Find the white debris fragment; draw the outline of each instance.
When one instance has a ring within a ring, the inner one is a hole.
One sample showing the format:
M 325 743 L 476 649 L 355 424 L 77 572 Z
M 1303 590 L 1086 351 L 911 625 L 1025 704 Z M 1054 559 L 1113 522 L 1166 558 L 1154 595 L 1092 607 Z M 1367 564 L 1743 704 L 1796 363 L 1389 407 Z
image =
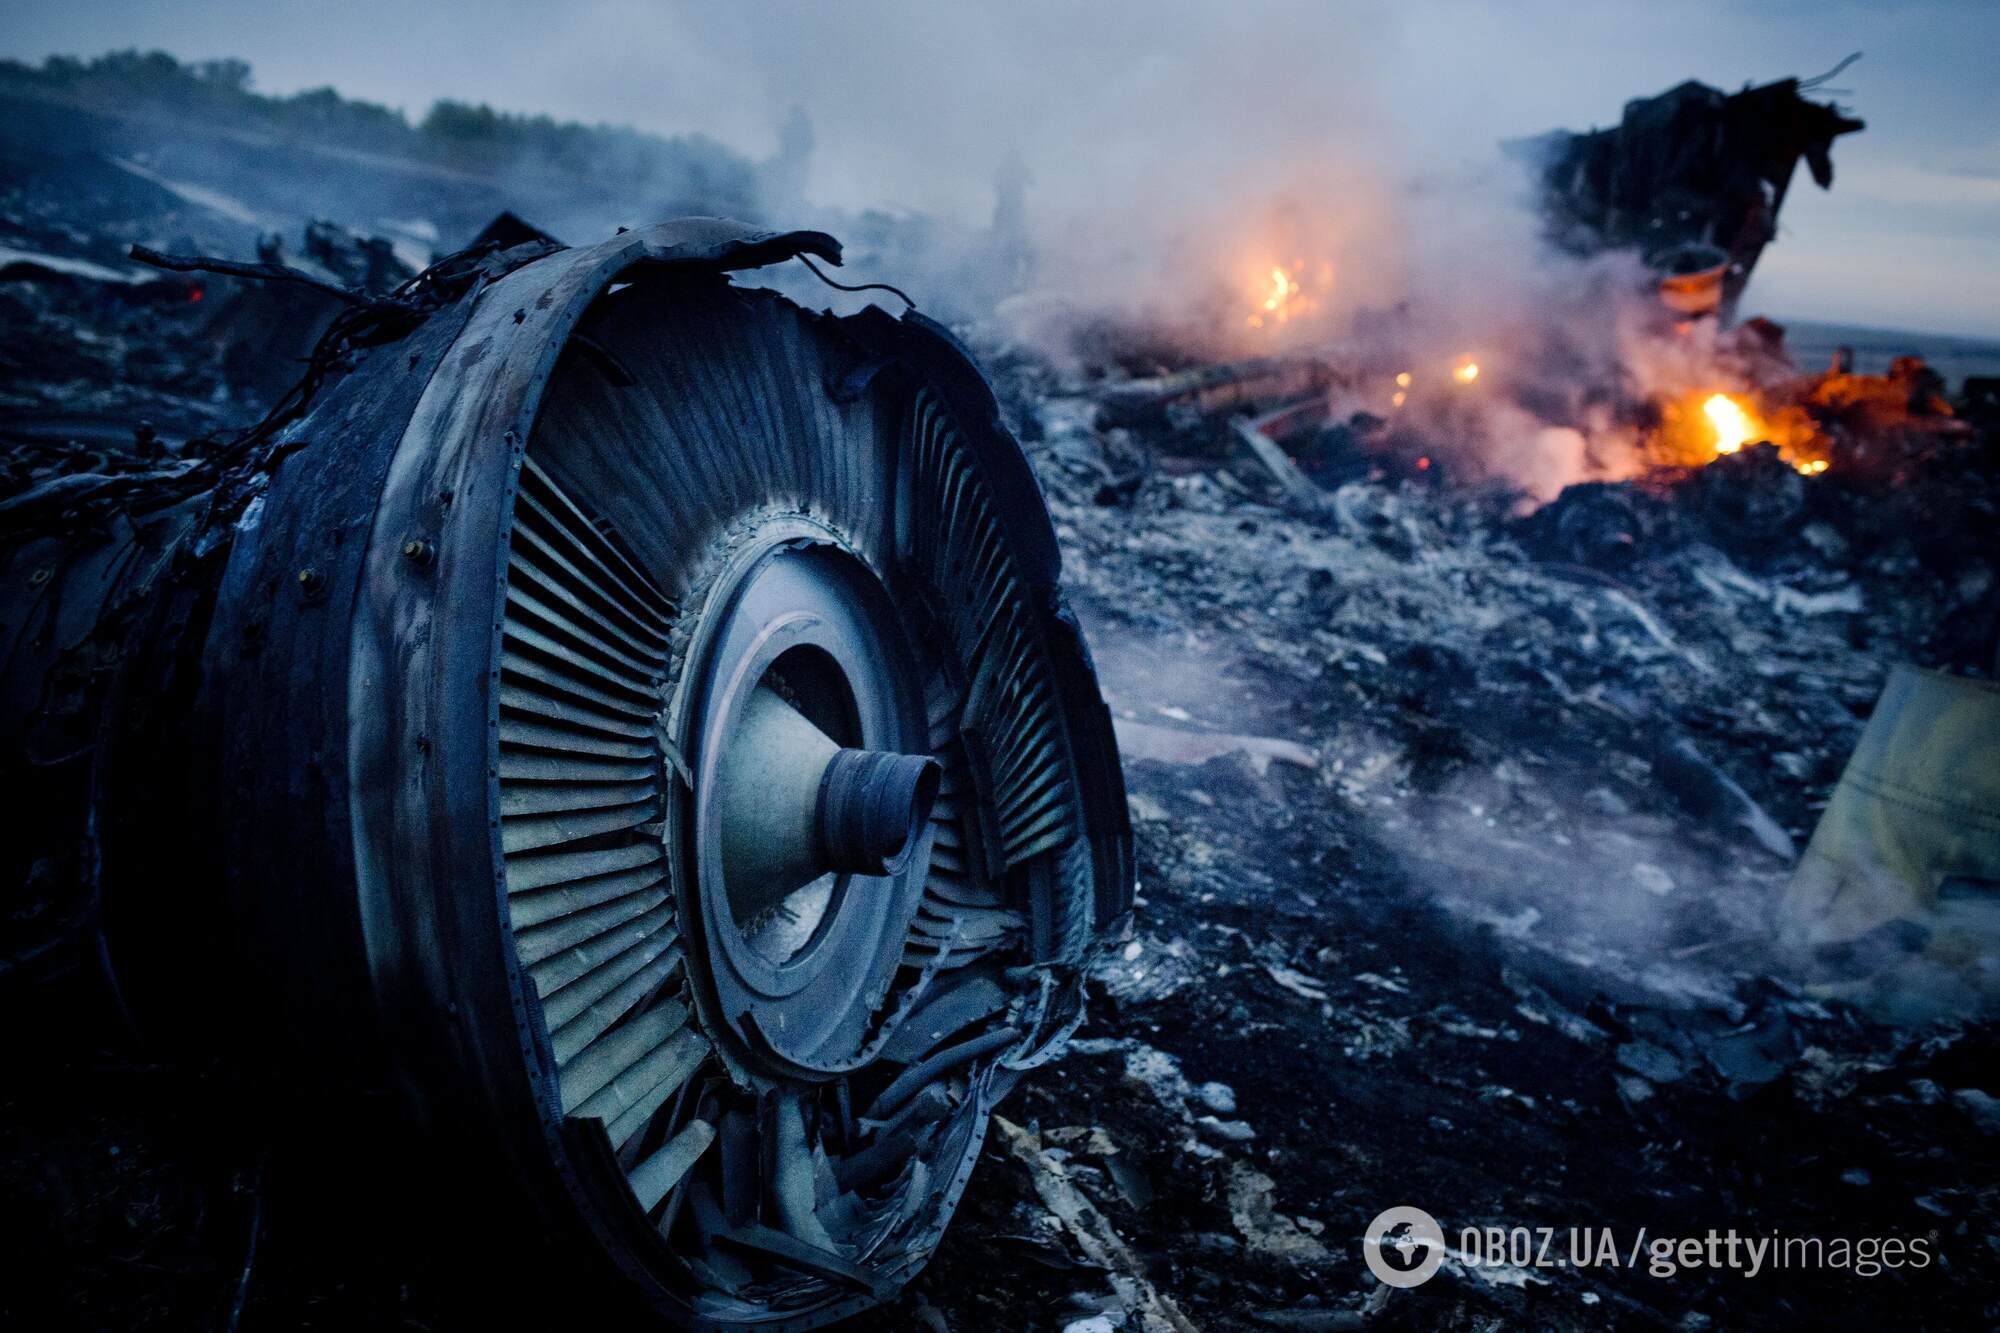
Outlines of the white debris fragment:
M 1630 869 L 1631 878 L 1642 889 L 1657 896 L 1667 896 L 1675 890 L 1675 881 L 1664 869 L 1649 862 L 1637 862 Z
M 1320 980 L 1283 965 L 1266 963 L 1262 965 L 1265 972 L 1282 988 L 1316 1003 L 1325 1001 L 1330 997 Z
M 1210 1081 L 1200 1085 L 1196 1091 L 1202 1104 L 1219 1116 L 1229 1116 L 1235 1113 L 1238 1105 L 1235 1093 L 1229 1085 L 1216 1081 Z
M 1213 1115 L 1205 1115 L 1197 1118 L 1196 1123 L 1201 1129 L 1215 1137 L 1231 1142 L 1249 1142 L 1255 1138 L 1255 1130 L 1245 1122 L 1240 1120 L 1222 1120 Z
M 1121 753 L 1129 760 L 1150 760 L 1179 765 L 1195 766 L 1228 754 L 1245 754 L 1256 774 L 1263 775 L 1274 760 L 1312 770 L 1318 763 L 1316 752 L 1297 742 L 1285 739 L 1178 728 L 1116 718 L 1113 725 Z

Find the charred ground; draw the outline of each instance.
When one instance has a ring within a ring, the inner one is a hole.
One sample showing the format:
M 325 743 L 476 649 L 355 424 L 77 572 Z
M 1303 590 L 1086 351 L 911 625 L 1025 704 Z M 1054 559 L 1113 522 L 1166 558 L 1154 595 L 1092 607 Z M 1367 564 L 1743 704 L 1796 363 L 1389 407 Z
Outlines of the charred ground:
M 1610 569 L 1589 563 L 1500 492 L 1362 479 L 1305 512 L 1231 467 L 1174 477 L 1143 463 L 1171 440 L 1110 438 L 1084 425 L 1086 392 L 1015 349 L 988 358 L 1050 494 L 1071 584 L 1123 731 L 1142 882 L 1134 934 L 1111 945 L 1074 1050 L 1006 1105 L 964 1207 L 931 1267 L 877 1327 L 960 1330 L 1171 1325 L 1217 1328 L 1972 1326 L 1996 1319 L 1994 1027 L 1947 1017 L 1951 996 L 1905 966 L 1892 992 L 1870 987 L 1884 957 L 1792 958 L 1777 950 L 1771 925 L 1791 843 L 1807 837 L 1892 661 L 1991 666 L 1995 489 L 1991 433 L 1888 485 L 1817 477 L 1782 530 L 1748 535 L 1716 517 L 1697 478 L 1647 483 L 1660 539 Z M 394 1149 L 406 1128 L 388 1106 L 344 1107 L 274 1135 L 235 1075 L 32 1040 L 0 1104 L 0 1181 L 25 1278 L 0 1295 L 0 1309 L 44 1327 L 468 1327 L 497 1312 L 492 1264 L 455 1255 L 427 1158 Z M 7 494 L 54 473 L 151 468 L 262 412 L 255 382 L 228 374 L 231 331 L 210 315 L 231 287 L 50 266 L 47 255 L 102 261 L 124 241 L 15 208 L 0 241 L 46 258 L 0 271 Z M 1498 1226 L 1592 1230 L 1929 1239 L 1933 1265 L 1884 1273 L 1493 1269 L 1452 1261 L 1424 1288 L 1390 1293 L 1362 1267 L 1361 1228 L 1386 1206 L 1425 1206 L 1447 1229 Z

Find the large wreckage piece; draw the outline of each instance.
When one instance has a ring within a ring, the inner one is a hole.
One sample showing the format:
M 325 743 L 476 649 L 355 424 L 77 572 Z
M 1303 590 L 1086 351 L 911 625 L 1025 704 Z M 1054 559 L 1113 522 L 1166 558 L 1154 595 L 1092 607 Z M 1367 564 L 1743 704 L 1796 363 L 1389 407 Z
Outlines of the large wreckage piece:
M 342 347 L 345 361 L 287 422 L 210 459 L 137 476 L 65 478 L 3 503 L 8 787 L 20 797 L 5 963 L 13 976 L 101 973 L 142 1026 L 304 1087 L 400 1082 L 428 1124 L 456 1129 L 540 1215 L 551 1285 L 585 1284 L 607 1266 L 659 1317 L 694 1326 L 809 1328 L 888 1298 L 924 1264 L 967 1182 L 995 1102 L 1081 1020 L 1081 968 L 1095 936 L 1130 911 L 1132 850 L 1115 742 L 1083 640 L 1059 593 L 1057 544 L 1034 479 L 983 378 L 948 334 L 916 312 L 825 317 L 725 275 L 809 253 L 839 262 L 831 237 L 684 218 L 574 250 L 541 241 L 441 268 L 460 285 Z
M 1659 95 L 1627 102 L 1618 126 L 1582 133 L 1559 131 L 1507 146 L 1537 169 L 1554 242 L 1579 254 L 1622 248 L 1637 250 L 1662 275 L 1662 299 L 1684 314 L 1719 311 L 1730 320 L 1763 248 L 1776 236 L 1777 218 L 1801 158 L 1822 190 L 1832 185 L 1832 140 L 1865 127 L 1835 107 L 1803 96 L 1838 70 L 1809 81 L 1789 78 L 1729 94 L 1691 79 Z

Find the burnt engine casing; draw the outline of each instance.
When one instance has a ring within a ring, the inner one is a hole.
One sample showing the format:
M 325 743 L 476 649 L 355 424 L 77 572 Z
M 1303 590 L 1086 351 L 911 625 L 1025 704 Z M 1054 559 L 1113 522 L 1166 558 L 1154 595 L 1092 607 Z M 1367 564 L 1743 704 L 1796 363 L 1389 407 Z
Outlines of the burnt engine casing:
M 547 1228 L 555 1286 L 614 1268 L 644 1306 L 675 1324 L 807 1328 L 888 1298 L 923 1265 L 966 1184 L 996 1099 L 1059 1046 L 1082 1016 L 1082 970 L 1093 941 L 1130 910 L 1132 847 L 1112 730 L 1078 626 L 1061 601 L 1056 539 L 1030 471 L 981 376 L 947 332 L 915 312 L 822 316 L 725 276 L 808 252 L 838 262 L 831 238 L 683 218 L 580 249 L 527 248 L 394 334 L 369 340 L 243 462 L 10 502 L 0 583 L 7 601 L 3 723 L 27 818 L 8 855 L 23 906 L 4 941 L 12 981 L 92 976 L 137 1028 L 294 1088 L 376 1082 L 401 1086 L 432 1133 L 456 1132 Z M 728 757 L 775 745 L 827 767 L 823 783 Z M 781 786 L 797 811 L 759 808 Z

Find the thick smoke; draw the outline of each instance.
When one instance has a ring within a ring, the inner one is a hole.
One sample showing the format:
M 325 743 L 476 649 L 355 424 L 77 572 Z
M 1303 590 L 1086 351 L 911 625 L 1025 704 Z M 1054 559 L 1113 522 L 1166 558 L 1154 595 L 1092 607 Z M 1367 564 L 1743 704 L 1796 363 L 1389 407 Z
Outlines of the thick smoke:
M 240 42 L 262 86 L 285 92 L 305 81 L 402 106 L 415 124 L 433 97 L 455 99 L 455 144 L 478 158 L 485 107 L 574 115 L 681 136 L 666 144 L 613 131 L 586 138 L 552 126 L 518 159 L 474 161 L 483 189 L 452 177 L 373 177 L 331 154 L 283 198 L 245 198 L 259 215 L 325 211 L 366 229 L 413 217 L 458 244 L 504 201 L 573 243 L 678 211 L 746 212 L 774 225 L 821 225 L 846 239 L 857 277 L 901 283 L 934 315 L 992 324 L 1072 367 L 1088 359 L 1085 335 L 1121 322 L 1185 357 L 1224 358 L 1338 345 L 1341 363 L 1413 381 L 1401 424 L 1456 451 L 1455 473 L 1500 475 L 1545 498 L 1570 479 L 1629 472 L 1638 437 L 1616 400 L 1715 379 L 1701 363 L 1669 367 L 1650 344 L 1643 276 L 1629 262 L 1562 259 L 1543 246 L 1520 164 L 1501 158 L 1500 140 L 1614 116 L 1622 100 L 1693 73 L 1723 84 L 1751 71 L 1721 37 L 1748 22 L 1719 15 L 1699 43 L 1633 9 L 1616 45 L 1648 41 L 1661 71 L 1643 78 L 1588 58 L 1607 47 L 1602 18 L 1531 3 L 1509 20 L 1446 0 L 1397 5 L 1072 5 L 1036 0 L 1000 7 L 891 3 L 854 11 L 801 4 L 691 10 L 599 1 L 556 12 L 501 0 L 474 26 L 412 13 L 407 44 L 373 44 L 360 62 L 334 30 L 310 52 L 266 56 L 255 25 L 206 32 L 210 8 L 172 36 L 182 55 Z M 1482 367 L 1477 393 L 1453 393 L 1448 376 L 1463 361 Z M 776 276 L 794 295 L 849 306 L 798 275 Z M 129 41 L 151 41 L 143 14 L 126 14 Z M 376 0 L 358 0 L 350 25 L 364 29 Z M 1284 309 L 1262 313 L 1280 283 Z
M 803 196 L 840 215 L 917 213 L 971 230 L 990 220 L 995 172 L 1016 151 L 1033 176 L 1026 216 L 1039 235 L 1104 235 L 1088 258 L 1135 285 L 1171 284 L 1189 271 L 1173 249 L 1139 253 L 1132 230 L 1210 244 L 1213 221 L 1248 218 L 1318 165 L 1343 197 L 1308 199 L 1317 208 L 1369 207 L 1365 188 L 1387 175 L 1404 182 L 1491 160 L 1495 140 L 1614 121 L 1623 102 L 1694 76 L 1721 88 L 1823 69 L 1856 48 L 1869 58 L 1844 78 L 1871 127 L 1841 149 L 1836 192 L 1793 192 L 1787 235 L 1762 264 L 1752 301 L 1767 313 L 1988 335 L 2000 297 L 1994 218 L 1999 92 L 1989 75 L 2000 10 L 1971 0 L 1750 5 L 1723 0 L 1688 3 L 1426 0 L 1331 5 L 1282 0 L 976 4 L 969 0 L 877 0 L 842 6 L 791 0 L 731 7 L 644 0 L 411 5 L 390 0 L 213 0 L 172 7 L 149 0 L 103 0 L 88 6 L 17 6 L 0 38 L 0 53 L 28 60 L 126 47 L 248 59 L 261 87 L 284 94 L 326 86 L 421 117 L 436 97 L 670 135 L 705 135 L 756 161 L 771 158 L 791 107 L 804 106 L 817 140 Z M 1349 294 L 1365 299 L 1386 257 L 1369 251 L 1339 276 Z
M 1251 15 L 1171 5 L 1144 23 L 1126 8 L 1026 6 L 999 15 L 906 13 L 870 59 L 893 68 L 895 93 L 923 114 L 895 125 L 904 160 L 879 163 L 878 189 L 907 189 L 935 212 L 924 226 L 907 217 L 870 246 L 869 214 L 830 209 L 831 228 L 861 238 L 859 266 L 894 273 L 929 310 L 995 326 L 1072 371 L 1102 360 L 1107 323 L 1146 346 L 1205 360 L 1328 348 L 1338 364 L 1387 380 L 1404 371 L 1413 378 L 1401 427 L 1439 442 L 1459 475 L 1503 477 L 1543 500 L 1572 480 L 1632 472 L 1641 432 L 1621 415 L 1627 401 L 1716 380 L 1699 356 L 1670 368 L 1652 350 L 1660 324 L 1645 274 L 1629 255 L 1583 261 L 1554 252 L 1543 240 L 1526 167 L 1501 153 L 1500 140 L 1547 126 L 1496 118 L 1470 85 L 1446 85 L 1437 65 L 1465 59 L 1463 48 L 1440 43 L 1438 60 L 1412 63 L 1436 9 L 1277 6 Z M 810 103 L 818 147 L 802 194 L 817 201 L 852 197 L 856 168 L 880 147 L 855 143 L 855 126 L 881 114 L 879 85 L 827 115 Z M 1450 372 L 1469 361 L 1482 369 L 1476 392 L 1458 391 Z M 1386 392 L 1339 406 L 1384 412 Z M 1282 310 L 1265 309 L 1282 282 Z
M 1323 154 L 1263 196 L 1249 188 L 1232 199 L 1233 213 L 1180 229 L 1169 210 L 1131 228 L 1118 249 L 1081 227 L 1057 228 L 1038 239 L 1040 286 L 996 303 L 999 322 L 1061 364 L 1076 365 L 1107 318 L 1156 337 L 1166 332 L 1191 354 L 1212 358 L 1316 351 L 1357 383 L 1334 399 L 1335 415 L 1389 412 L 1395 384 L 1393 429 L 1467 478 L 1502 477 L 1543 501 L 1576 479 L 1630 474 L 1640 461 L 1647 424 L 1631 418 L 1632 403 L 1738 384 L 1720 368 L 1713 333 L 1674 334 L 1638 256 L 1616 252 L 1585 259 L 1557 251 L 1544 239 L 1526 168 L 1497 160 L 1412 177 L 1394 164 L 1341 163 Z M 1283 321 L 1265 310 L 1278 279 L 1284 273 Z

